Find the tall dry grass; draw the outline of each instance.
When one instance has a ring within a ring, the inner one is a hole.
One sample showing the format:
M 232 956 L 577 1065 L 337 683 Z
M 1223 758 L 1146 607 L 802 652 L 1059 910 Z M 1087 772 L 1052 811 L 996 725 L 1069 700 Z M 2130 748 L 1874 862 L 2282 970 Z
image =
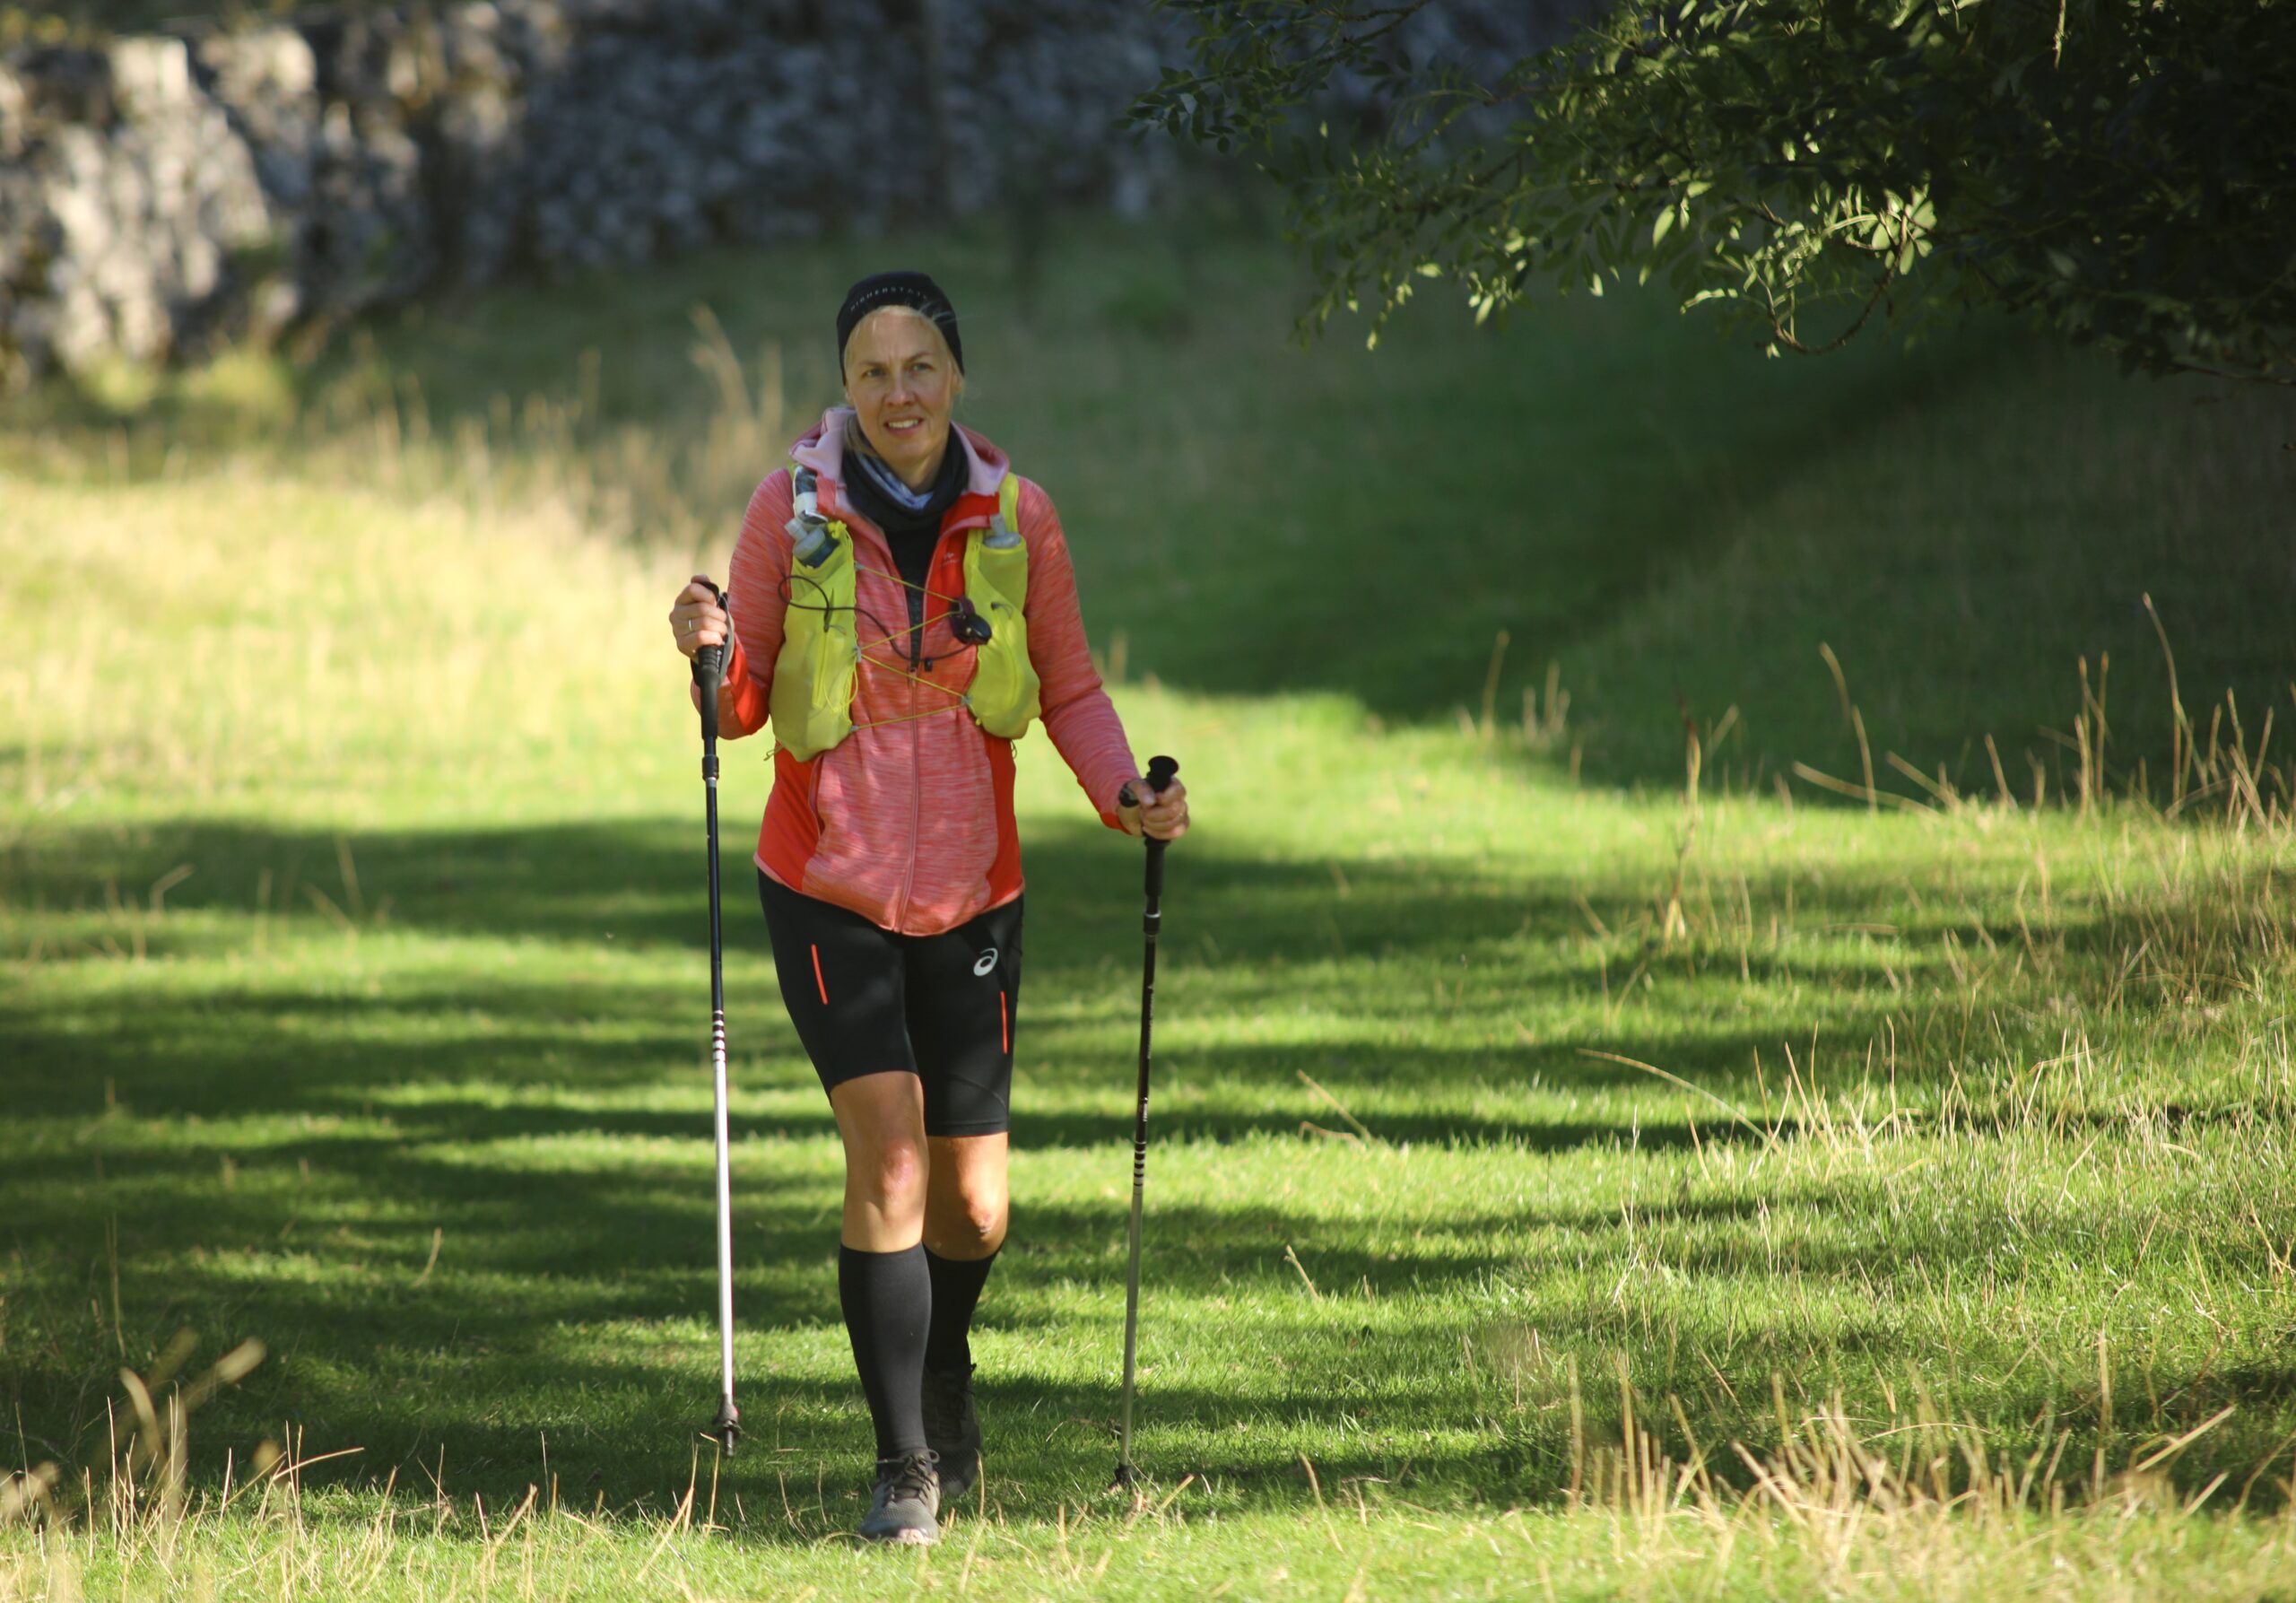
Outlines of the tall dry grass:
M 1555 1507 L 1465 1512 L 1431 1510 L 1361 1476 L 1326 1488 L 1312 1459 L 1300 1459 L 1312 1504 L 1223 1535 L 1189 1504 L 1194 1477 L 1063 1509 L 1057 1530 L 1013 1524 L 987 1504 L 957 1514 L 937 1552 L 903 1556 L 900 1585 L 956 1595 L 1073 1598 L 1164 1594 L 1170 1574 L 1213 1560 L 1247 1596 L 1408 1596 L 1413 1568 L 1453 1554 L 1495 1555 L 1501 1595 L 1979 1599 L 2271 1599 L 2296 1577 L 2296 1489 L 2284 1452 L 2187 1492 L 2171 1480 L 2173 1464 L 2232 1410 L 2172 1434 L 2131 1434 L 2118 1454 L 2079 1461 L 2069 1424 L 2023 1454 L 1998 1450 L 1985 1425 L 1953 1416 L 1919 1384 L 1887 1418 L 1858 1418 L 1839 1398 L 1799 1405 L 1772 1379 L 1773 1433 L 1764 1442 L 1701 1442 L 1678 1400 L 1642 1396 L 1623 1353 L 1614 1360 L 1615 1433 L 1596 1442 L 1575 1363 L 1561 1383 L 1572 1433 L 1569 1480 Z M 882 1564 L 841 1568 L 835 1555 L 850 1545 L 838 1521 L 783 1483 L 778 1505 L 750 1510 L 698 1452 L 683 1491 L 665 1512 L 573 1506 L 552 1479 L 508 1503 L 401 1487 L 396 1472 L 372 1495 L 313 1498 L 305 1478 L 333 1454 L 302 1457 L 291 1431 L 208 1489 L 188 1489 L 188 1421 L 201 1402 L 262 1362 L 260 1344 L 246 1343 L 188 1381 L 174 1378 L 191 1345 L 183 1337 L 147 1378 L 124 1369 L 109 1460 L 71 1483 L 49 1462 L 0 1486 L 0 1600 L 48 1603 L 100 1596 L 521 1599 L 573 1596 L 817 1596 L 872 1592 L 895 1579 Z M 1523 1381 L 1544 1361 L 1535 1346 L 1466 1356 Z M 2284 1512 L 2268 1520 L 2204 1520 L 2204 1511 L 2242 1512 L 2259 1491 Z M 2100 1344 L 2099 1385 L 2109 1400 L 2113 1380 Z

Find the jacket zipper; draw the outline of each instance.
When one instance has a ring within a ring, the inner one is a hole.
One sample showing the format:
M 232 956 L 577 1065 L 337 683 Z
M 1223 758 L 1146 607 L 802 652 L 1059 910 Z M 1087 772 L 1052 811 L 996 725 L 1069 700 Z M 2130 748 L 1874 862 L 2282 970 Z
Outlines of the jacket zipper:
M 917 862 L 917 836 L 922 822 L 921 720 L 915 704 L 921 687 L 912 679 L 908 685 L 912 766 L 911 788 L 912 819 L 899 918 L 904 923 L 912 900 Z M 920 664 L 925 624 L 923 614 L 929 596 L 919 596 L 917 612 L 918 623 L 911 634 L 911 668 L 916 671 Z M 937 539 L 926 570 L 926 588 L 928 591 L 952 531 L 944 527 Z
M 922 821 L 921 719 L 916 717 L 918 684 L 909 680 L 905 722 L 909 722 L 912 764 L 910 790 L 912 818 L 907 849 L 903 880 L 895 922 L 905 922 L 913 896 L 917 863 L 917 834 Z M 973 518 L 957 529 L 944 527 L 936 540 L 933 557 L 927 567 L 927 587 L 938 565 L 944 546 L 952 535 L 969 534 L 975 527 L 985 527 L 987 520 Z M 917 624 L 911 632 L 910 666 L 913 672 L 919 669 L 925 623 L 921 597 Z M 850 530 L 857 519 L 851 509 L 842 503 L 841 492 L 834 500 L 834 515 L 847 522 Z M 899 567 L 881 530 L 865 523 L 879 540 L 888 564 L 897 572 Z

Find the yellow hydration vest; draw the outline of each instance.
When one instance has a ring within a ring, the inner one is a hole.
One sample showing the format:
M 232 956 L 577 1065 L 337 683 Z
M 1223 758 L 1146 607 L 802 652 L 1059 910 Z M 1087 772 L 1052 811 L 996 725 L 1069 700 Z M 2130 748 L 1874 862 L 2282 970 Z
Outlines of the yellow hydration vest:
M 794 542 L 783 640 L 775 666 L 768 707 L 778 745 L 804 762 L 838 745 L 856 727 L 852 714 L 861 658 L 857 630 L 857 569 L 854 538 L 845 523 L 820 516 L 812 469 L 793 467 L 795 513 L 787 527 Z M 1001 484 L 997 515 L 987 527 L 970 532 L 963 560 L 965 597 L 989 627 L 989 639 L 978 647 L 973 677 L 957 700 L 988 735 L 1019 739 L 1039 713 L 1040 684 L 1029 658 L 1024 609 L 1027 592 L 1027 550 L 1018 528 L 1019 479 L 1008 469 Z

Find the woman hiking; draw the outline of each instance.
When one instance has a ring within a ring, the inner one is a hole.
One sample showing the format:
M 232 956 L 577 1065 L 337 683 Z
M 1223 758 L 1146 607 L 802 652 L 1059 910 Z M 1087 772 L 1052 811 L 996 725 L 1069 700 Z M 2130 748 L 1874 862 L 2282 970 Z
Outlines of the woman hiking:
M 725 603 L 704 577 L 680 591 L 669 617 L 680 652 L 726 646 L 718 714 L 726 738 L 773 727 L 775 776 L 754 861 L 782 998 L 833 1109 L 847 1162 L 838 1277 L 841 1310 L 875 1432 L 875 1488 L 860 1535 L 890 1543 L 935 1541 L 941 1501 L 959 1497 L 980 1472 L 968 1331 L 1008 1223 L 1008 1119 L 1022 949 L 1022 879 L 1013 807 L 1013 741 L 1039 721 L 1107 825 L 1169 841 L 1189 826 L 1185 787 L 1149 793 L 1088 652 L 1065 536 L 1050 499 L 982 435 L 951 424 L 965 377 L 958 319 L 947 295 L 926 274 L 897 271 L 859 281 L 835 320 L 846 405 L 831 408 L 753 494 L 733 554 Z

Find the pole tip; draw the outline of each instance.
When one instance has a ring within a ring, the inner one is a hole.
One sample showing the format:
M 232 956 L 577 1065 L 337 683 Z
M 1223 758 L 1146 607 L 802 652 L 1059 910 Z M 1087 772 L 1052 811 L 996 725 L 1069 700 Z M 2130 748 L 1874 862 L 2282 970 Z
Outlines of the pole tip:
M 1135 1470 L 1128 1460 L 1121 1460 L 1116 1469 L 1109 1489 L 1113 1492 L 1131 1493 L 1135 1489 L 1137 1478 Z
M 700 1433 L 704 1438 L 717 1443 L 727 1458 L 734 1456 L 742 1433 L 738 1422 L 738 1415 L 730 1400 L 722 1405 L 719 1413 L 710 1426 Z

